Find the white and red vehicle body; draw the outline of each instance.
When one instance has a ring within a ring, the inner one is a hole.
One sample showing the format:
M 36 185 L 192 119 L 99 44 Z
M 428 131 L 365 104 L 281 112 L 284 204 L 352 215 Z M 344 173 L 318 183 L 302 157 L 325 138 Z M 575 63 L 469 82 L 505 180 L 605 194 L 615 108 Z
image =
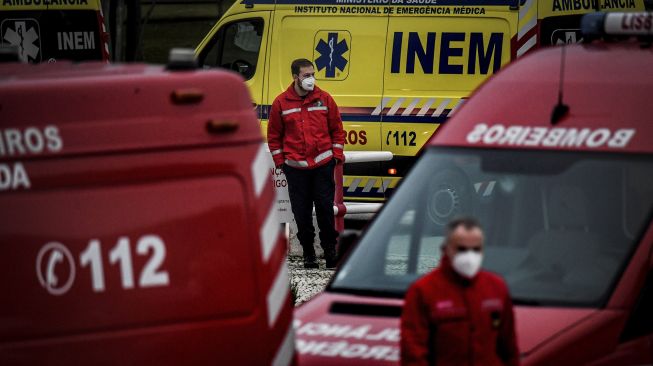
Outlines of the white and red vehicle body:
M 653 52 L 649 43 L 629 42 L 600 42 L 539 50 L 511 64 L 479 88 L 464 107 L 434 136 L 406 180 L 370 225 L 325 292 L 295 310 L 297 347 L 300 365 L 398 365 L 402 298 L 409 284 L 435 266 L 440 258 L 444 224 L 457 213 L 478 216 L 487 233 L 484 266 L 503 275 L 514 298 L 518 339 L 523 365 L 624 365 L 653 363 L 653 222 L 653 136 L 651 102 L 653 91 Z M 619 18 L 619 27 L 647 27 L 651 33 L 651 15 L 641 14 Z M 569 109 L 552 119 L 553 111 L 559 100 Z
M 64 63 L 32 65 L 0 64 L 0 294 L 0 365 L 91 365 L 289 364 L 293 358 L 292 312 L 285 259 L 285 245 L 276 219 L 275 194 L 269 178 L 268 156 L 246 86 L 238 75 L 229 72 L 185 70 L 167 71 L 160 67 L 141 65 L 76 64 Z

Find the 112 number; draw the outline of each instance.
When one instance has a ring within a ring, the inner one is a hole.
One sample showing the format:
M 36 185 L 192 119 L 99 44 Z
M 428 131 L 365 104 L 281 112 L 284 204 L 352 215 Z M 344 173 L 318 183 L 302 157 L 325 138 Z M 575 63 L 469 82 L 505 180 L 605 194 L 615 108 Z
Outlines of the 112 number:
M 402 132 L 398 131 L 388 131 L 386 139 L 386 145 L 390 145 L 390 142 L 393 141 L 395 145 L 400 146 L 398 145 L 409 146 L 416 146 L 415 139 L 416 141 L 416 132 L 412 131 L 409 132 L 405 131 Z
M 161 238 L 155 235 L 145 235 L 140 238 L 136 245 L 136 254 L 143 256 L 148 255 L 148 253 L 153 252 L 140 274 L 138 282 L 139 287 L 143 288 L 148 287 L 165 286 L 169 285 L 169 276 L 167 271 L 160 269 L 166 255 L 166 249 L 165 244 Z M 96 292 L 101 292 L 105 290 L 105 284 L 101 245 L 99 239 L 94 239 L 89 242 L 87 247 L 80 255 L 80 266 L 85 267 L 90 266 L 91 272 L 93 290 Z M 123 289 L 130 289 L 134 288 L 134 274 L 132 262 L 132 258 L 129 238 L 124 236 L 119 238 L 116 244 L 109 253 L 109 262 L 112 264 L 120 264 L 121 280 Z

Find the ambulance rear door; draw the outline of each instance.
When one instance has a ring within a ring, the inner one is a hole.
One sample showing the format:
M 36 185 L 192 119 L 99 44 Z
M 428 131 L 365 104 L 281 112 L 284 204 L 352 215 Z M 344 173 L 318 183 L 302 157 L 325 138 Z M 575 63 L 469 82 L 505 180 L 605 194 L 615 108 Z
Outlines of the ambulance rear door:
M 380 113 L 382 122 L 381 135 L 381 148 L 394 154 L 393 161 L 385 164 L 383 181 L 388 191 L 396 186 L 400 177 L 404 176 L 415 161 L 416 156 L 437 128 L 448 119 L 480 83 L 510 61 L 511 39 L 517 31 L 518 11 L 510 8 L 514 0 L 500 1 L 474 1 L 460 6 L 458 1 L 438 2 L 438 6 L 413 5 L 407 6 L 395 6 L 389 20 L 385 61 L 383 100 L 377 108 Z M 387 175 L 389 169 L 394 169 L 395 176 Z
M 388 18 L 384 10 L 389 7 L 370 5 L 337 5 L 336 0 L 331 0 L 315 5 L 310 4 L 276 5 L 274 16 L 274 29 L 271 42 L 276 46 L 271 50 L 268 101 L 271 105 L 277 95 L 284 91 L 292 82 L 290 66 L 293 59 L 306 58 L 314 63 L 316 72 L 317 86 L 331 94 L 338 105 L 346 133 L 346 150 L 377 151 L 381 149 L 379 116 L 374 114 L 374 108 L 380 103 L 383 86 L 384 49 Z M 345 186 L 352 181 L 363 182 L 370 169 L 374 170 L 378 163 L 358 164 L 358 175 L 345 177 Z M 354 187 L 345 188 L 346 197 L 356 193 Z M 361 187 L 358 198 L 372 191 L 371 186 L 365 193 Z M 264 115 L 264 124 L 267 125 L 267 119 Z

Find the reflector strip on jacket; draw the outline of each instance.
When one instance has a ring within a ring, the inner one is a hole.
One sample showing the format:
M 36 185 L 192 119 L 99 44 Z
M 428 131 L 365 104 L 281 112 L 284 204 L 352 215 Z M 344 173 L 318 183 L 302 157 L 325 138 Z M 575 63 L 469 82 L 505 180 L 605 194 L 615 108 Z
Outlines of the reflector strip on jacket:
M 280 149 L 276 149 L 278 150 L 271 151 L 271 155 L 276 155 L 282 153 L 282 150 Z
M 333 144 L 332 146 L 335 148 L 344 149 L 344 146 L 340 144 Z
M 293 109 L 284 110 L 282 111 L 282 115 L 286 115 L 297 112 L 301 112 L 301 108 L 291 108 Z
M 308 111 L 325 110 L 326 112 L 328 109 L 328 107 L 326 106 L 317 106 L 315 107 L 308 107 L 307 110 Z
M 286 158 L 285 163 L 288 165 L 292 167 L 308 167 L 309 165 L 307 161 L 305 160 L 298 161 L 287 159 Z M 332 156 L 333 154 L 332 150 L 328 150 L 318 155 L 313 159 L 316 164 Z
M 285 162 L 288 165 L 292 167 L 308 167 L 308 162 L 303 160 L 304 161 L 296 161 L 288 159 L 286 159 Z
M 330 150 L 328 150 L 316 156 L 314 160 L 316 164 L 332 156 L 333 154 L 334 153 Z

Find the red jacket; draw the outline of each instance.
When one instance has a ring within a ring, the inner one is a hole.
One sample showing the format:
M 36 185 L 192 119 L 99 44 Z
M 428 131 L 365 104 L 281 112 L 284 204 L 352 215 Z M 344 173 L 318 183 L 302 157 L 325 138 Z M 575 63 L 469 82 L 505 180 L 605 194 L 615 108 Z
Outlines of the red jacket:
M 313 168 L 327 163 L 334 157 L 341 161 L 345 160 L 343 153 L 345 138 L 342 122 L 338 108 L 332 97 L 326 92 L 317 87 L 303 98 L 298 95 L 291 84 L 289 88 L 275 99 L 271 107 L 269 118 L 267 133 L 269 148 L 276 166 L 280 166 L 284 163 L 297 168 Z
M 439 267 L 415 282 L 407 292 L 401 320 L 401 365 L 519 365 L 519 354 L 516 338 L 512 303 L 505 282 L 498 276 L 486 271 L 480 271 L 474 279 L 468 280 L 457 274 L 445 255 Z

